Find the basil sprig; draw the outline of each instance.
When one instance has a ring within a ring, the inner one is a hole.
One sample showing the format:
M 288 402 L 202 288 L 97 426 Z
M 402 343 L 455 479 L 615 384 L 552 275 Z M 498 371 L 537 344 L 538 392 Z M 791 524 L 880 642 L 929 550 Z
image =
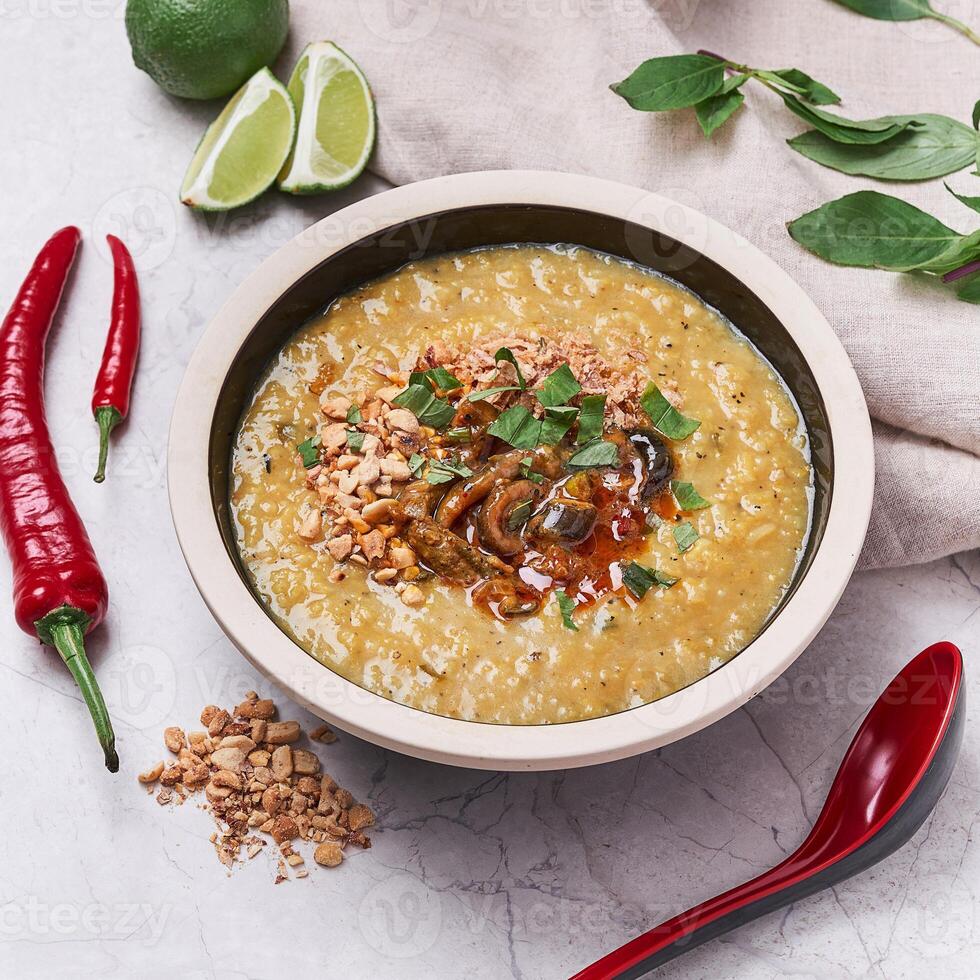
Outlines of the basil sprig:
M 797 68 L 771 70 L 754 68 L 733 62 L 708 52 L 655 58 L 642 63 L 627 79 L 610 87 L 639 111 L 664 111 L 693 106 L 700 126 L 708 138 L 745 103 L 742 87 L 752 79 L 777 94 L 789 110 L 814 128 L 788 141 L 793 149 L 817 163 L 840 171 L 889 180 L 919 180 L 953 173 L 969 165 L 980 153 L 980 136 L 963 123 L 937 114 L 893 115 L 864 120 L 850 119 L 817 107 L 838 104 L 841 98 L 825 85 Z
M 652 569 L 634 561 L 622 569 L 622 583 L 636 599 L 642 599 L 652 587 L 656 586 L 667 589 L 674 585 L 679 579 L 667 576 L 655 569 Z
M 942 277 L 945 282 L 962 282 L 957 288 L 957 296 L 966 302 L 980 303 L 980 229 L 965 235 L 953 230 L 931 215 L 897 198 L 872 191 L 861 191 L 830 202 L 788 224 L 789 234 L 800 244 L 816 255 L 834 264 L 904 272 L 916 271 Z M 962 203 L 974 210 L 980 210 L 977 199 L 954 194 Z
M 928 0 L 835 0 L 840 4 L 858 13 L 873 19 L 896 22 L 932 18 L 948 25 L 959 31 L 975 43 L 980 45 L 980 36 L 967 25 L 951 16 L 940 13 L 933 8 Z

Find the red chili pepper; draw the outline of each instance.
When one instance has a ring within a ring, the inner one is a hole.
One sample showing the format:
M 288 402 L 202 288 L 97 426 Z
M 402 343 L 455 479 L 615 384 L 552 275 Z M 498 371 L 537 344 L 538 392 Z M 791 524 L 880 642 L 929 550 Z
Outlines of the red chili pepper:
M 95 482 L 100 483 L 104 481 L 110 434 L 114 428 L 128 414 L 131 390 L 140 342 L 140 305 L 138 281 L 132 257 L 123 242 L 112 234 L 106 237 L 113 256 L 115 275 L 110 325 L 99 373 L 96 380 L 92 404 L 92 409 L 100 431 L 100 450 Z
M 81 237 L 77 228 L 67 227 L 56 233 L 41 250 L 0 328 L 0 528 L 13 564 L 14 605 L 17 622 L 24 631 L 55 647 L 74 677 L 91 714 L 110 772 L 119 770 L 113 731 L 106 707 L 84 649 L 84 635 L 100 623 L 107 609 L 108 590 L 86 531 L 63 483 L 46 423 L 43 394 L 45 342 Z

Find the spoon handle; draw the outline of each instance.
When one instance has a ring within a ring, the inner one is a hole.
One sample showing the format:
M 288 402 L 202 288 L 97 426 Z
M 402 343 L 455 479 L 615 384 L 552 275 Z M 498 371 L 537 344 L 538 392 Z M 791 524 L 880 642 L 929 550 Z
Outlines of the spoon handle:
M 796 853 L 781 864 L 750 881 L 735 887 L 664 922 L 575 974 L 572 980 L 632 980 L 700 945 L 824 886 L 805 877 L 798 879 L 799 863 Z M 801 887 L 808 883 L 812 886 L 807 891 Z M 799 883 L 793 888 L 794 877 Z
M 637 980 L 656 968 L 703 944 L 755 919 L 834 885 L 874 865 L 906 843 L 925 821 L 950 777 L 957 753 L 955 749 L 934 760 L 923 781 L 934 785 L 936 791 L 928 794 L 929 805 L 917 805 L 914 799 L 906 802 L 878 832 L 869 837 L 856 839 L 851 846 L 842 849 L 829 846 L 818 822 L 799 849 L 774 868 L 678 915 L 643 934 L 574 975 L 573 980 Z M 956 711 L 954 744 L 961 738 L 963 713 Z

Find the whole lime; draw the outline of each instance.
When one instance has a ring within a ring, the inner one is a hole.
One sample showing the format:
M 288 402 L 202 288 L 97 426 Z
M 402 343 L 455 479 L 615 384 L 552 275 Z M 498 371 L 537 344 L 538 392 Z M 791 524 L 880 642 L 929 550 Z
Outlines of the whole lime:
M 289 0 L 128 0 L 125 21 L 134 63 L 166 91 L 177 96 L 194 99 L 207 99 L 225 96 L 235 91 L 256 72 L 273 61 L 283 46 L 288 30 Z

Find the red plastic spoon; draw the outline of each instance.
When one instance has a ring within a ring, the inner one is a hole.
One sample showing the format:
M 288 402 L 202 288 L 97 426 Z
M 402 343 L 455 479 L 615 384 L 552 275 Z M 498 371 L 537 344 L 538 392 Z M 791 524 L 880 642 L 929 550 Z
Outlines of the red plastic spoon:
M 773 869 L 650 930 L 576 974 L 572 980 L 633 980 L 686 952 L 745 923 L 837 883 L 868 868 L 903 846 L 932 812 L 950 778 L 961 745 L 966 711 L 961 652 L 951 643 L 940 642 L 924 650 L 897 675 L 869 711 L 845 755 L 823 809 L 805 842 L 797 851 Z

